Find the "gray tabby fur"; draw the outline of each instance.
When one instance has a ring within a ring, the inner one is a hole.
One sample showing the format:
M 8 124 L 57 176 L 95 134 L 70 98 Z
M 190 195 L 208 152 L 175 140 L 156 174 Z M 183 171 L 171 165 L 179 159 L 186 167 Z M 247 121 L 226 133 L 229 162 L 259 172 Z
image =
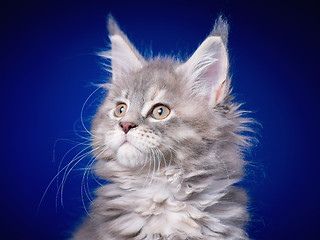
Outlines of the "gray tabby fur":
M 243 168 L 245 163 L 241 155 L 249 144 L 249 138 L 241 134 L 245 131 L 251 131 L 246 127 L 251 120 L 243 117 L 244 111 L 239 110 L 239 105 L 232 100 L 228 70 L 226 52 L 228 25 L 221 17 L 217 20 L 212 32 L 208 37 L 211 42 L 204 51 L 185 63 L 169 58 L 157 58 L 146 60 L 140 55 L 117 25 L 111 16 L 108 25 L 111 42 L 111 50 L 101 55 L 111 60 L 112 83 L 105 85 L 108 93 L 95 115 L 92 125 L 92 147 L 97 160 L 94 169 L 97 176 L 113 182 L 99 188 L 96 192 L 97 197 L 91 204 L 89 215 L 73 235 L 73 240 L 123 240 L 132 239 L 139 240 L 218 239 L 231 240 L 248 239 L 244 227 L 248 220 L 248 216 L 246 208 L 247 198 L 245 191 L 233 184 L 240 181 L 244 173 Z M 170 107 L 171 113 L 167 119 L 158 121 L 150 117 L 147 113 L 158 102 Z M 125 102 L 129 109 L 120 120 L 112 114 L 118 102 Z M 138 125 L 125 135 L 118 122 L 132 122 Z M 124 137 L 130 142 L 130 146 L 122 147 Z M 213 68 L 225 69 L 225 73 Z M 122 47 L 128 49 L 123 52 Z M 129 57 L 120 57 L 127 54 Z M 218 80 L 213 79 L 218 76 Z

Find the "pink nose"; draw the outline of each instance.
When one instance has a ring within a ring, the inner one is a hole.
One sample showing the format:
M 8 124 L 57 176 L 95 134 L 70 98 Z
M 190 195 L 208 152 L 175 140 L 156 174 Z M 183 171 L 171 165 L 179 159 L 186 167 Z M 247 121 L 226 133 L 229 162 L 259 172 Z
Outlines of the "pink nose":
M 120 122 L 119 125 L 125 133 L 126 135 L 130 129 L 137 127 L 138 126 L 131 122 Z

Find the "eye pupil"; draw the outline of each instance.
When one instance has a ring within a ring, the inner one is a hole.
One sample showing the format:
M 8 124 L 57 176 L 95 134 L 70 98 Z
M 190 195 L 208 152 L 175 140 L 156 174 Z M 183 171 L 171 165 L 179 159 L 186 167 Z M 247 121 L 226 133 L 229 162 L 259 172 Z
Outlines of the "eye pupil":
M 170 113 L 170 109 L 167 106 L 163 105 L 158 106 L 160 105 L 156 106 L 155 106 L 150 114 L 151 117 L 157 120 L 161 120 L 167 118 Z
M 121 117 L 126 113 L 127 109 L 127 105 L 123 103 L 122 103 L 120 104 L 116 107 L 116 108 L 114 112 L 114 115 L 117 117 Z

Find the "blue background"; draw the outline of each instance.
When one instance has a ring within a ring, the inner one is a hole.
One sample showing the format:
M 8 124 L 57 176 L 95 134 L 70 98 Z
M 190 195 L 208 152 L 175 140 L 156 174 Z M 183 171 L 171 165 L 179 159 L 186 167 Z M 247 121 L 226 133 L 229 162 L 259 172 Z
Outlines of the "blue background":
M 96 89 L 91 83 L 103 83 L 108 75 L 102 70 L 99 58 L 93 53 L 107 47 L 106 16 L 110 11 L 139 50 L 170 55 L 177 54 L 183 57 L 191 54 L 210 31 L 215 18 L 222 12 L 229 20 L 231 28 L 229 42 L 234 91 L 238 100 L 245 103 L 244 108 L 253 111 L 251 115 L 261 123 L 262 127 L 257 127 L 259 143 L 248 156 L 248 176 L 243 183 L 248 191 L 251 199 L 250 210 L 253 218 L 248 232 L 253 239 L 316 239 L 319 235 L 319 176 L 320 172 L 319 155 L 319 43 L 319 18 L 316 4 L 306 1 L 298 4 L 291 1 L 160 1 L 123 1 L 114 1 L 15 1 L 1 5 L 1 65 L 1 101 L 1 169 L 0 173 L 1 193 L 1 239 L 64 239 L 85 213 L 81 198 L 82 171 L 78 169 L 84 167 L 90 158 L 84 159 L 71 173 L 66 183 L 63 195 L 64 205 L 56 201 L 57 187 L 56 182 L 50 187 L 38 210 L 38 205 L 46 188 L 58 171 L 59 163 L 63 156 L 75 143 L 56 140 L 64 139 L 80 140 L 75 131 L 84 135 L 79 121 L 81 109 L 86 99 Z M 87 127 L 102 92 L 93 96 L 84 110 L 85 123 Z M 71 160 L 81 148 L 77 148 L 65 157 L 64 164 Z M 89 183 L 93 189 L 95 185 L 90 177 Z M 55 149 L 56 162 L 53 162 L 53 149 Z

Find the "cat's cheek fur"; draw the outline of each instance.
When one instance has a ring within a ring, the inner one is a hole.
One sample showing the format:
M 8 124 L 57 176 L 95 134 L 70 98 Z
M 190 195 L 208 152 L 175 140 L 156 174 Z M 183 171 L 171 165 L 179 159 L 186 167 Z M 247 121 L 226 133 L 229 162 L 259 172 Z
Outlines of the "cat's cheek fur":
M 127 135 L 127 140 L 134 146 L 141 151 L 145 153 L 149 153 L 153 150 L 150 150 L 156 148 L 160 145 L 161 141 L 161 138 L 160 133 L 156 133 L 148 129 L 139 126 L 137 130 L 130 131 Z
M 125 139 L 125 135 L 124 133 L 120 131 L 113 130 L 111 131 L 110 131 L 105 134 L 104 141 L 105 145 L 113 151 L 116 152 L 123 143 L 124 143 Z

